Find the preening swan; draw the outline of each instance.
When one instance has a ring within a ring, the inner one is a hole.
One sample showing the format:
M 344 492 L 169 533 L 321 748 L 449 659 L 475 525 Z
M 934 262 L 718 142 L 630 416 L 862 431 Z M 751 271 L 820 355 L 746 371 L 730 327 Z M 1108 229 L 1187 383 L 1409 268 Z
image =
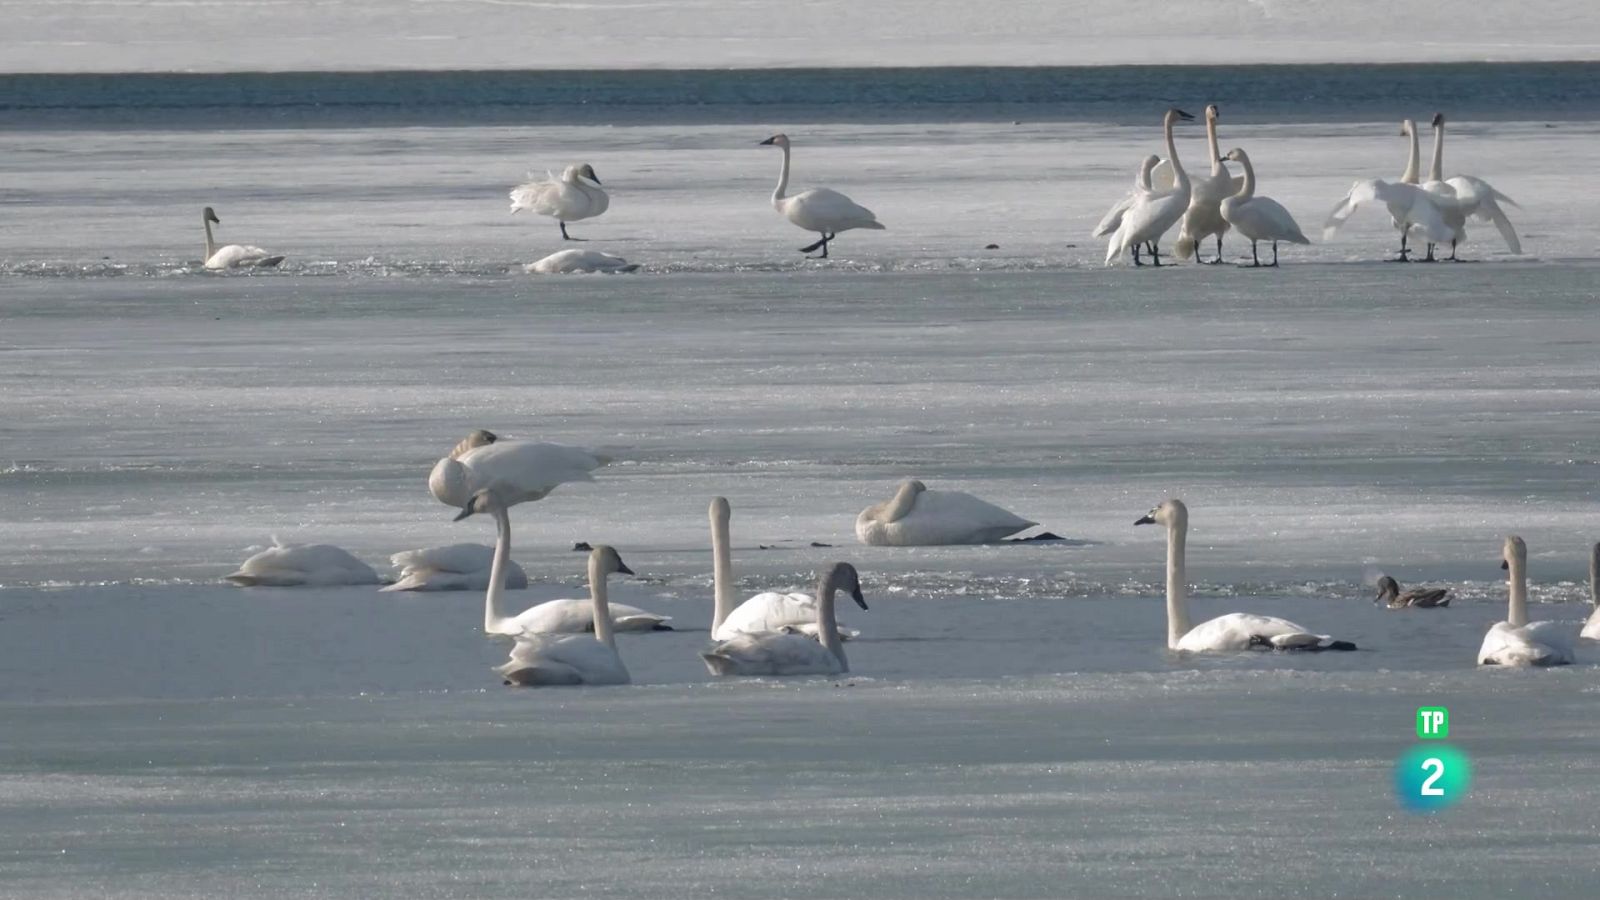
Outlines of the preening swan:
M 772 145 L 781 148 L 783 156 L 779 179 L 772 195 L 772 204 L 777 211 L 797 227 L 820 234 L 820 240 L 799 249 L 803 254 L 821 248 L 820 258 L 828 258 L 828 243 L 840 232 L 852 229 L 885 230 L 871 211 L 858 205 L 845 195 L 827 188 L 810 189 L 791 196 L 786 195 L 790 175 L 791 153 L 790 139 L 784 134 L 777 134 L 761 142 L 762 146 Z
M 1420 588 L 1402 592 L 1400 585 L 1392 576 L 1384 575 L 1378 581 L 1378 594 L 1374 602 L 1382 603 L 1393 609 L 1406 608 L 1440 608 L 1449 607 L 1450 599 L 1448 588 Z
M 1187 601 L 1187 583 L 1185 575 L 1185 555 L 1188 515 L 1187 508 L 1179 499 L 1168 499 L 1136 521 L 1134 525 L 1157 524 L 1166 526 L 1168 534 L 1166 597 L 1168 635 L 1167 645 L 1170 650 L 1193 652 L 1231 652 L 1258 649 L 1303 651 L 1356 650 L 1353 643 L 1310 632 L 1302 626 L 1281 618 L 1240 613 L 1226 614 L 1190 628 Z
M 726 498 L 716 497 L 711 501 L 708 512 L 711 525 L 713 557 L 714 612 L 711 630 L 713 640 L 729 640 L 741 634 L 755 634 L 792 629 L 813 638 L 817 637 L 817 602 L 813 594 L 765 592 L 753 596 L 736 606 L 732 567 L 730 531 L 731 508 Z M 857 633 L 840 627 L 841 640 L 848 640 Z
M 211 228 L 211 223 L 221 224 L 212 207 L 205 207 L 203 211 L 203 223 L 205 235 L 205 245 L 204 268 L 218 270 L 236 268 L 262 268 L 275 267 L 286 258 L 281 255 L 273 255 L 256 246 L 232 244 L 219 247 L 214 240 Z
M 639 268 L 639 264 L 630 264 L 624 258 L 592 250 L 569 249 L 554 253 L 524 267 L 524 271 L 531 274 L 621 273 L 634 272 Z
M 1515 202 L 1482 180 L 1472 176 L 1457 176 L 1443 179 L 1442 162 L 1445 118 L 1441 112 L 1433 117 L 1434 145 L 1429 177 L 1423 188 L 1434 196 L 1444 218 L 1452 233 L 1450 261 L 1457 261 L 1457 244 L 1466 240 L 1465 222 L 1470 217 L 1492 222 L 1513 254 L 1521 252 L 1520 240 L 1509 218 L 1499 206 L 1500 201 L 1517 208 Z M 1434 261 L 1434 247 L 1431 241 L 1427 248 L 1426 261 Z
M 274 545 L 248 558 L 237 571 L 224 577 L 228 582 L 247 587 L 259 586 L 282 587 L 300 586 L 317 587 L 348 585 L 376 584 L 380 580 L 374 570 L 341 548 L 327 544 L 285 544 L 274 535 Z
M 821 575 L 817 589 L 816 619 L 817 639 L 812 639 L 793 630 L 753 634 L 741 634 L 715 645 L 700 655 L 713 675 L 833 675 L 848 672 L 849 667 L 835 617 L 835 593 L 845 589 L 863 610 L 867 609 L 855 567 L 839 561 Z
M 590 619 L 595 625 L 593 634 L 518 634 L 508 662 L 495 669 L 509 684 L 532 687 L 549 686 L 628 684 L 631 678 L 616 649 L 611 610 L 608 605 L 606 579 L 609 574 L 633 574 L 614 549 L 606 545 L 596 545 L 589 556 L 588 569 L 591 591 Z M 498 547 L 496 562 L 501 562 Z
M 580 240 L 569 235 L 566 228 L 568 223 L 599 216 L 608 209 L 609 199 L 591 164 L 568 166 L 559 178 L 547 172 L 547 180 L 533 180 L 517 186 L 510 191 L 511 210 L 513 214 L 525 209 L 557 220 L 563 240 Z
M 1190 114 L 1175 108 L 1166 111 L 1163 122 L 1167 154 L 1173 173 L 1174 189 L 1137 199 L 1123 215 L 1120 225 L 1109 241 L 1105 262 L 1109 266 L 1126 250 L 1131 251 L 1134 266 L 1140 266 L 1139 249 L 1144 243 L 1150 243 L 1154 265 L 1160 266 L 1158 244 L 1161 236 L 1182 218 L 1189 205 L 1191 197 L 1191 182 L 1178 157 L 1173 136 L 1173 126 L 1177 121 L 1194 119 Z
M 1361 205 L 1380 201 L 1389 210 L 1392 222 L 1401 233 L 1401 245 L 1397 261 L 1409 261 L 1408 234 L 1411 229 L 1417 229 L 1433 242 L 1448 240 L 1451 233 L 1434 198 L 1418 185 L 1418 142 L 1414 121 L 1404 120 L 1401 134 L 1410 138 L 1408 162 L 1399 182 L 1388 182 L 1381 179 L 1367 179 L 1354 182 L 1347 194 L 1332 210 L 1324 226 L 1323 240 L 1330 240 L 1335 233 Z
M 1174 248 L 1175 255 L 1181 259 L 1198 258 L 1200 244 L 1208 237 L 1216 236 L 1216 257 L 1209 262 L 1216 264 L 1223 262 L 1222 238 L 1232 223 L 1222 215 L 1220 207 L 1224 200 L 1237 194 L 1242 189 L 1244 179 L 1234 177 L 1223 164 L 1219 147 L 1216 124 L 1219 113 L 1218 107 L 1213 104 L 1206 106 L 1204 114 L 1211 171 L 1209 176 L 1192 176 L 1192 187 L 1190 203 L 1182 218 L 1179 235 Z
M 404 551 L 391 556 L 391 564 L 401 571 L 397 582 L 380 589 L 387 592 L 406 591 L 441 591 L 486 590 L 489 585 L 492 567 L 493 549 L 485 544 L 461 543 L 452 545 Z M 507 561 L 506 589 L 518 590 L 527 588 L 526 572 L 514 562 Z
M 1142 160 L 1136 175 L 1133 187 L 1125 196 L 1111 207 L 1097 225 L 1092 235 L 1096 237 L 1105 237 L 1114 233 L 1120 226 L 1125 212 L 1138 200 L 1153 194 L 1151 175 L 1152 171 L 1161 160 L 1158 156 L 1151 154 Z
M 508 507 L 519 503 L 540 500 L 563 483 L 593 481 L 590 471 L 609 463 L 609 457 L 584 448 L 541 442 L 500 440 L 495 434 L 486 430 L 479 430 L 472 433 L 436 464 L 429 476 L 429 490 L 442 503 L 464 510 L 477 493 L 492 491 L 499 504 Z
M 1580 637 L 1592 640 L 1600 641 L 1600 542 L 1591 547 L 1590 566 L 1590 582 L 1591 604 L 1595 607 L 1581 631 Z
M 864 544 L 880 546 L 920 546 L 993 543 L 1038 524 L 964 492 L 929 490 L 920 480 L 903 481 L 891 500 L 868 507 L 858 515 L 855 528 L 857 537 Z
M 1279 202 L 1267 197 L 1254 195 L 1255 175 L 1248 155 L 1241 148 L 1234 148 L 1227 153 L 1226 159 L 1241 164 L 1243 171 L 1242 181 L 1237 194 L 1223 200 L 1219 206 L 1221 217 L 1251 241 L 1253 267 L 1261 266 L 1257 252 L 1257 241 L 1267 240 L 1272 242 L 1273 259 L 1269 266 L 1278 266 L 1277 246 L 1280 241 L 1298 244 L 1310 244 L 1291 215 Z M 1220 260 L 1220 234 L 1218 234 L 1218 251 Z
M 1520 537 L 1513 535 L 1506 538 L 1503 547 L 1502 568 L 1508 571 L 1509 610 L 1507 620 L 1495 623 L 1487 633 L 1478 653 L 1478 664 L 1520 667 L 1565 665 L 1573 662 L 1571 627 L 1562 623 L 1550 621 L 1529 623 L 1527 616 L 1526 545 Z

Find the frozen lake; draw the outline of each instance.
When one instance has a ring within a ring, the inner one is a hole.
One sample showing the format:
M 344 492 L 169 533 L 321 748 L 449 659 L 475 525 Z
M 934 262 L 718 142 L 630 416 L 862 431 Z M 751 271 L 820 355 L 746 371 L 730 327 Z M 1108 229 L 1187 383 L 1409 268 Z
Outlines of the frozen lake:
M 787 897 L 1472 897 L 1594 894 L 1599 817 L 1582 793 L 1597 777 L 1596 647 L 1561 672 L 1477 672 L 1472 657 L 1485 629 L 1505 614 L 1499 543 L 1511 531 L 1528 539 L 1535 618 L 1582 621 L 1595 507 L 1600 196 L 1570 175 L 1592 156 L 1593 122 L 1528 118 L 1454 124 L 1446 156 L 1519 200 L 1520 257 L 1475 227 L 1462 265 L 1383 264 L 1396 239 L 1385 214 L 1362 212 L 1332 241 L 1283 250 L 1284 268 L 1104 269 L 1088 231 L 1159 138 L 1157 127 L 1075 121 L 933 122 L 235 128 L 35 126 L 0 133 L 0 894 L 31 897 Z M 545 692 L 503 690 L 489 671 L 505 650 L 482 637 L 480 594 L 394 595 L 365 588 L 239 590 L 217 582 L 268 537 L 339 543 L 376 567 L 399 549 L 493 538 L 482 516 L 456 525 L 423 486 L 431 462 L 475 427 L 603 448 L 619 462 L 514 514 L 526 604 L 582 590 L 581 540 L 614 543 L 641 577 L 613 582 L 613 598 L 670 614 L 683 631 L 622 638 L 634 687 Z M 871 611 L 850 610 L 852 678 L 712 683 L 696 657 L 711 609 L 706 501 L 730 498 L 741 589 L 807 585 L 819 564 L 843 558 L 860 566 Z M 1243 112 L 1221 140 L 1249 148 L 1267 190 L 1313 231 L 1354 177 L 1398 175 L 1406 152 L 1392 121 L 1259 121 Z M 1162 535 L 1131 522 L 1168 495 L 1189 501 L 1196 617 L 1236 610 L 1280 614 L 1358 642 L 1362 653 L 1176 659 L 1162 651 Z M 852 520 L 906 477 L 979 493 L 1071 539 L 1059 544 L 921 549 L 859 547 Z M 504 192 L 524 171 L 590 161 L 613 192 L 612 211 L 571 230 L 644 265 L 637 276 L 532 278 L 519 265 L 560 247 L 554 224 L 505 214 Z M 841 235 L 828 264 L 798 258 L 805 237 L 765 205 L 779 160 L 755 142 L 781 127 L 794 134 L 797 182 L 839 187 L 880 214 L 890 231 Z M 1451 707 L 1455 742 L 1477 766 L 1471 796 L 1437 817 L 1403 812 L 1389 784 L 1420 704 Z M 198 270 L 200 207 L 220 212 L 224 235 L 290 255 L 280 272 L 215 276 Z M 1369 603 L 1378 572 L 1457 588 L 1449 611 L 1389 612 Z M 1179 149 L 1202 165 L 1203 131 L 1188 129 Z

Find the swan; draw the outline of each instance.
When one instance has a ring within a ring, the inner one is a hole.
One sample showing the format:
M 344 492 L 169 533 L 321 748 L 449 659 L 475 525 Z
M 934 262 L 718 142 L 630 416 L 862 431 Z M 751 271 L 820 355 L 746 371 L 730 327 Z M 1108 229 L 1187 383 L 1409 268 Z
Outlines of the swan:
M 1219 115 L 1218 106 L 1212 104 L 1207 106 L 1204 113 L 1211 170 L 1210 176 L 1193 176 L 1190 203 L 1182 218 L 1179 235 L 1174 248 L 1175 255 L 1181 259 L 1198 258 L 1200 244 L 1208 237 L 1215 235 L 1217 256 L 1209 262 L 1216 264 L 1223 262 L 1222 238 L 1232 224 L 1222 213 L 1220 207 L 1224 200 L 1239 193 L 1246 179 L 1234 177 L 1223 164 L 1218 141 L 1216 122 Z
M 1157 243 L 1162 235 L 1181 219 L 1189 205 L 1191 197 L 1191 183 L 1178 158 L 1173 136 L 1173 126 L 1177 121 L 1194 119 L 1191 115 L 1173 107 L 1167 111 L 1163 119 L 1167 156 L 1172 168 L 1174 183 L 1172 191 L 1153 194 L 1136 200 L 1123 215 L 1120 225 L 1108 243 L 1105 265 L 1112 265 L 1124 250 L 1131 250 L 1134 266 L 1142 265 L 1138 257 L 1140 245 L 1150 242 L 1154 265 L 1160 266 Z
M 1161 524 L 1168 530 L 1166 588 L 1168 637 L 1167 644 L 1170 650 L 1202 653 L 1209 652 L 1230 652 L 1257 649 L 1306 651 L 1336 650 L 1347 651 L 1357 649 L 1353 643 L 1310 632 L 1304 627 L 1281 618 L 1242 613 L 1230 613 L 1190 627 L 1186 598 L 1185 555 L 1188 515 L 1187 507 L 1179 499 L 1168 499 L 1136 521 L 1134 525 Z
M 709 506 L 714 564 L 714 613 L 711 631 L 713 640 L 729 640 L 741 634 L 772 632 L 791 629 L 817 639 L 817 602 L 813 594 L 799 593 L 762 592 L 735 606 L 730 533 L 731 506 L 724 497 L 714 497 Z M 858 633 L 840 627 L 841 640 L 849 640 Z
M 1223 219 L 1251 241 L 1252 253 L 1252 267 L 1261 267 L 1257 253 L 1257 241 L 1271 240 L 1273 249 L 1272 267 L 1278 266 L 1277 246 L 1280 241 L 1298 244 L 1310 244 L 1289 212 L 1278 202 L 1268 197 L 1254 195 L 1255 175 L 1248 155 L 1240 148 L 1231 149 L 1224 159 L 1240 163 L 1243 170 L 1242 182 L 1237 194 L 1223 200 L 1219 208 Z M 1220 234 L 1218 235 L 1220 261 Z
M 1401 135 L 1411 138 L 1407 164 L 1399 182 L 1388 182 L 1381 179 L 1365 179 L 1354 182 L 1344 198 L 1334 207 L 1324 225 L 1323 239 L 1330 240 L 1336 232 L 1361 205 L 1379 202 L 1384 204 L 1401 236 L 1401 245 L 1396 261 L 1409 262 L 1408 233 L 1414 228 L 1423 233 L 1429 241 L 1440 242 L 1448 240 L 1451 233 L 1434 198 L 1418 185 L 1418 141 L 1414 121 L 1403 120 Z
M 1507 620 L 1495 623 L 1488 631 L 1478 653 L 1477 661 L 1480 666 L 1496 665 L 1517 667 L 1566 665 L 1573 662 L 1572 641 L 1568 628 L 1562 623 L 1551 621 L 1529 622 L 1527 616 L 1526 547 L 1522 537 L 1510 535 L 1504 541 L 1501 566 L 1508 571 L 1509 610 Z
M 918 546 L 992 543 L 1038 524 L 964 492 L 929 490 L 920 480 L 908 480 L 901 483 L 891 500 L 865 508 L 858 516 L 855 527 L 857 538 L 864 544 L 879 546 Z
M 1374 601 L 1384 603 L 1390 608 L 1448 608 L 1451 599 L 1447 588 L 1420 588 L 1402 592 L 1399 584 L 1392 576 L 1384 575 L 1378 581 L 1378 595 Z
M 780 133 L 760 142 L 760 146 L 778 146 L 782 151 L 783 157 L 779 178 L 772 196 L 772 204 L 778 213 L 800 228 L 821 234 L 820 240 L 800 249 L 803 254 L 821 248 L 820 258 L 828 258 L 828 243 L 840 232 L 852 229 L 884 230 L 885 226 L 878 222 L 874 213 L 850 200 L 847 196 L 827 188 L 815 188 L 786 197 L 791 165 L 791 143 L 787 135 Z
M 591 164 L 568 166 L 559 178 L 547 172 L 547 181 L 532 180 L 517 186 L 510 191 L 511 211 L 514 214 L 524 209 L 557 219 L 563 240 L 582 240 L 568 235 L 567 223 L 597 217 L 609 208 L 609 196 L 604 190 Z
M 1600 543 L 1596 543 L 1591 549 L 1590 566 L 1590 584 L 1591 602 L 1595 609 L 1583 627 L 1580 636 L 1587 639 L 1600 641 Z
M 286 544 L 273 535 L 273 546 L 251 556 L 232 574 L 225 576 L 225 580 L 244 587 L 260 586 L 281 587 L 303 586 L 316 587 L 375 584 L 381 581 L 375 571 L 343 549 L 329 544 Z
M 493 552 L 491 547 L 479 544 L 462 543 L 445 546 L 402 551 L 391 556 L 391 564 L 400 570 L 400 579 L 380 590 L 384 592 L 486 590 L 489 584 Z M 525 571 L 514 562 L 507 562 L 506 588 L 516 590 L 525 589 L 528 583 Z
M 1421 186 L 1434 196 L 1452 233 L 1450 261 L 1456 261 L 1457 244 L 1466 240 L 1465 223 L 1469 217 L 1492 222 L 1512 253 L 1521 253 L 1520 240 L 1512 224 L 1500 206 L 1500 202 L 1520 208 L 1512 199 L 1499 192 L 1486 182 L 1473 176 L 1457 176 L 1443 180 L 1442 165 L 1445 118 L 1442 113 L 1436 113 L 1432 121 L 1434 144 L 1429 180 Z M 1427 249 L 1426 261 L 1434 261 L 1434 248 L 1431 241 Z
M 835 618 L 835 593 L 844 589 L 864 611 L 868 608 L 862 595 L 857 571 L 848 563 L 838 562 L 821 575 L 816 592 L 815 622 L 818 634 L 815 640 L 792 629 L 782 631 L 739 635 L 716 644 L 700 654 L 712 675 L 835 675 L 849 672 L 849 667 Z
M 286 258 L 281 255 L 272 255 L 257 246 L 232 244 L 219 247 L 215 242 L 211 228 L 212 223 L 220 224 L 220 220 L 211 206 L 203 209 L 203 223 L 205 234 L 205 245 L 204 268 L 218 270 L 237 268 L 264 268 L 275 267 Z
M 1106 237 L 1117 231 L 1121 224 L 1125 212 L 1137 201 L 1154 193 L 1151 180 L 1151 172 L 1161 160 L 1158 156 L 1151 154 L 1142 160 L 1136 175 L 1133 188 L 1121 199 L 1110 208 L 1097 225 L 1093 232 L 1094 237 Z
M 532 687 L 568 685 L 603 685 L 626 684 L 632 680 L 616 649 L 611 610 L 608 605 L 606 579 L 609 574 L 634 575 L 613 547 L 597 544 L 590 553 L 588 567 L 591 594 L 588 618 L 595 625 L 593 634 L 518 634 L 508 662 L 494 669 L 509 684 Z M 497 570 L 505 563 L 506 554 L 502 544 L 496 547 L 495 564 Z M 486 609 L 486 623 L 491 612 Z
M 531 274 L 616 273 L 634 272 L 639 268 L 639 264 L 630 264 L 622 257 L 591 250 L 570 249 L 556 252 L 524 267 L 524 271 Z
M 429 488 L 434 497 L 444 504 L 462 509 L 479 493 L 491 490 L 500 504 L 508 507 L 520 503 L 540 500 L 563 483 L 594 481 L 589 472 L 610 462 L 610 458 L 589 449 L 542 442 L 500 440 L 493 432 L 480 429 L 469 434 L 450 453 L 436 463 L 429 476 Z

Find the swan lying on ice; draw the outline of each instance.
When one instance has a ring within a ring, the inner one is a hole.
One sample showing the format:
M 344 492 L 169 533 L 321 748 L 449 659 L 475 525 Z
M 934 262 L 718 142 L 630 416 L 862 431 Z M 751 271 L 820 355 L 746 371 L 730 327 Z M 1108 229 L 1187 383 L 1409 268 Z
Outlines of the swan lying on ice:
M 868 608 L 860 588 L 858 573 L 849 563 L 838 562 L 821 575 L 816 593 L 816 640 L 793 630 L 739 635 L 715 645 L 700 654 L 711 674 L 721 676 L 835 675 L 849 672 L 849 665 L 835 619 L 835 594 L 842 589 L 864 610 Z
M 730 531 L 731 507 L 725 498 L 717 497 L 712 500 L 708 511 L 711 524 L 714 565 L 714 613 L 711 631 L 713 640 L 729 640 L 741 634 L 757 634 L 792 629 L 813 638 L 818 637 L 817 602 L 813 595 L 804 593 L 762 592 L 736 605 L 732 569 Z M 841 640 L 849 640 L 859 633 L 840 627 Z
M 524 266 L 524 271 L 531 274 L 625 273 L 634 272 L 639 268 L 639 264 L 631 264 L 621 257 L 592 250 L 569 249 L 557 252 Z
M 488 588 L 492 566 L 493 548 L 482 544 L 463 543 L 444 546 L 411 550 L 393 554 L 391 564 L 400 570 L 400 577 L 396 582 L 381 589 L 385 591 L 441 591 L 484 590 Z M 514 562 L 507 561 L 506 589 L 518 590 L 527 588 L 526 572 Z
M 598 544 L 591 552 L 588 565 L 591 594 L 587 616 L 594 626 L 592 636 L 585 634 L 518 633 L 508 662 L 495 669 L 509 684 L 532 687 L 552 686 L 628 684 L 631 678 L 616 649 L 612 621 L 614 612 L 608 603 L 606 579 L 609 574 L 633 575 L 613 547 Z M 486 628 L 492 613 L 492 599 L 486 613 Z M 509 630 L 491 633 L 513 634 Z
M 543 181 L 531 180 L 512 189 L 509 194 L 513 214 L 525 209 L 557 220 L 563 240 L 580 240 L 569 235 L 566 229 L 568 223 L 599 216 L 609 208 L 609 199 L 591 164 L 567 166 L 559 178 L 547 172 L 548 179 Z
M 1038 524 L 964 492 L 929 490 L 920 480 L 909 480 L 902 483 L 889 501 L 868 507 L 859 514 L 855 528 L 858 539 L 865 544 L 879 546 L 926 546 L 994 543 Z
M 211 223 L 222 224 L 211 206 L 203 209 L 203 222 L 205 234 L 205 245 L 204 268 L 218 270 L 237 268 L 264 268 L 275 267 L 286 258 L 281 255 L 273 255 L 256 246 L 233 244 L 218 247 L 214 239 L 211 228 Z
M 374 570 L 341 548 L 327 544 L 285 544 L 274 535 L 274 545 L 248 558 L 235 573 L 225 576 L 225 580 L 240 586 L 305 587 L 375 584 L 381 581 Z
M 1480 666 L 1540 667 L 1565 665 L 1573 663 L 1573 640 L 1570 625 L 1552 621 L 1529 622 L 1527 615 L 1526 554 L 1525 541 L 1514 534 L 1504 540 L 1501 567 L 1508 572 L 1508 615 L 1506 620 L 1494 624 L 1487 633 L 1478 653 L 1477 661 Z

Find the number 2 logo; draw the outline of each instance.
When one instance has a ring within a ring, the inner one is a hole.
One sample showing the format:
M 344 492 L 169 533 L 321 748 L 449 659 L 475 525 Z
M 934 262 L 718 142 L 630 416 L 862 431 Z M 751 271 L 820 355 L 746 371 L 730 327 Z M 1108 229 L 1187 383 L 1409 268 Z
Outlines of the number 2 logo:
M 1421 767 L 1424 771 L 1429 771 L 1433 773 L 1423 781 L 1420 788 L 1420 795 L 1425 796 L 1445 796 L 1445 790 L 1433 785 L 1445 774 L 1445 767 L 1443 761 L 1436 757 L 1430 757 L 1422 762 Z

